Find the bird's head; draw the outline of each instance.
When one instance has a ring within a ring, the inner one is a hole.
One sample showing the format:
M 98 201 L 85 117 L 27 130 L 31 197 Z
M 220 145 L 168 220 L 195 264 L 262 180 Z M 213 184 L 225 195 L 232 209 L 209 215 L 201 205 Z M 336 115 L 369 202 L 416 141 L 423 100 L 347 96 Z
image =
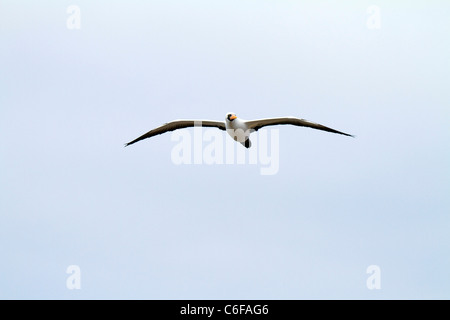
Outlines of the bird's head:
M 226 116 L 226 120 L 230 121 L 230 122 L 237 118 L 236 114 L 231 112 L 229 113 L 227 113 Z

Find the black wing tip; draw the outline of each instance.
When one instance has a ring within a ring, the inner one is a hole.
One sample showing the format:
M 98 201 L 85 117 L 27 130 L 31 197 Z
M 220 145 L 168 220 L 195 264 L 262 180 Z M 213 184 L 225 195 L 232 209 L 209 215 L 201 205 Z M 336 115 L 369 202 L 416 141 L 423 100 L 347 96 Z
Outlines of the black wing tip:
M 344 135 L 354 138 L 356 138 L 356 136 L 351 134 L 343 133 Z

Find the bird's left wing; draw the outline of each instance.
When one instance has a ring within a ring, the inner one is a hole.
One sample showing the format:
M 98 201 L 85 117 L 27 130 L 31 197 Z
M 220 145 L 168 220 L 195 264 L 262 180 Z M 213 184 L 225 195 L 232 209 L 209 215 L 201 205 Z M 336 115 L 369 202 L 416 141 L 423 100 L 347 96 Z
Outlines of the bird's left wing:
M 323 125 L 311 122 L 306 120 L 293 117 L 283 117 L 279 118 L 275 118 L 259 119 L 255 120 L 247 121 L 247 125 L 248 129 L 252 129 L 256 131 L 261 128 L 266 126 L 279 125 L 290 125 L 306 127 L 325 131 L 344 135 L 353 137 L 353 135 L 349 134 L 327 127 Z
M 205 127 L 216 127 L 222 130 L 226 129 L 224 122 L 211 120 L 175 120 L 164 124 L 154 129 L 153 129 L 132 141 L 125 144 L 126 147 L 134 143 L 147 138 L 167 132 L 172 131 L 183 128 L 198 126 Z

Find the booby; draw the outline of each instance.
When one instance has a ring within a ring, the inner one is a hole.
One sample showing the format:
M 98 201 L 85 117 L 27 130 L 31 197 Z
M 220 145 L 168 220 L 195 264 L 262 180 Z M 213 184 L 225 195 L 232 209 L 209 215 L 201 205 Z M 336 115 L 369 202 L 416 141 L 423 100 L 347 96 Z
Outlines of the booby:
M 290 117 L 268 118 L 252 120 L 244 120 L 237 117 L 235 113 L 231 112 L 226 114 L 225 122 L 212 120 L 175 120 L 164 124 L 156 128 L 125 144 L 126 147 L 141 140 L 171 131 L 184 128 L 197 126 L 208 127 L 215 127 L 221 130 L 226 130 L 233 139 L 247 148 L 251 148 L 251 142 L 249 137 L 252 132 L 257 131 L 261 128 L 268 126 L 279 125 L 291 125 L 311 128 L 347 136 L 354 137 L 354 136 L 307 120 L 294 117 Z

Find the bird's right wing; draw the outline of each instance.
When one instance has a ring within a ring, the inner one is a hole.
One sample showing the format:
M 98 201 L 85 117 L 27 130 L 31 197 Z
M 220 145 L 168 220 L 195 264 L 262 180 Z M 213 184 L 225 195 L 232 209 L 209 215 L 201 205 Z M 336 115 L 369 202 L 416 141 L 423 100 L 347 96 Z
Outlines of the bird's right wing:
M 126 147 L 137 142 L 144 139 L 152 137 L 156 135 L 162 134 L 166 132 L 173 131 L 179 129 L 190 127 L 198 126 L 203 127 L 216 127 L 222 130 L 226 130 L 225 123 L 220 121 L 208 120 L 175 120 L 164 124 L 154 129 L 153 129 L 132 141 L 125 144 Z

